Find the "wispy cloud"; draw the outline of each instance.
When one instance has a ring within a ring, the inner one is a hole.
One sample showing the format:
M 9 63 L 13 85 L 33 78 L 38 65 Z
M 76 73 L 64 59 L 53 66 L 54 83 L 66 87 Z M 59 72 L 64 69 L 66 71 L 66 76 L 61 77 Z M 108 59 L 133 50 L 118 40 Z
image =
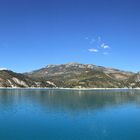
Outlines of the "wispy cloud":
M 91 37 L 87 37 L 89 36 L 85 37 L 85 40 L 88 40 L 89 44 L 98 43 L 102 42 L 101 41 L 101 37 L 99 36 L 95 38 Z
M 110 47 L 110 46 L 103 43 L 101 44 L 101 48 L 105 49 L 109 49 Z
M 96 53 L 100 51 L 97 49 L 92 48 L 87 50 L 90 52 L 93 52 Z
M 91 48 L 87 50 L 90 52 L 97 53 L 98 52 L 104 55 L 108 55 L 110 51 L 111 47 L 108 45 L 109 44 L 104 41 L 103 40 L 101 37 L 102 36 L 92 37 L 87 37 L 89 36 L 85 37 L 85 39 L 86 39 L 88 43 L 91 47 Z

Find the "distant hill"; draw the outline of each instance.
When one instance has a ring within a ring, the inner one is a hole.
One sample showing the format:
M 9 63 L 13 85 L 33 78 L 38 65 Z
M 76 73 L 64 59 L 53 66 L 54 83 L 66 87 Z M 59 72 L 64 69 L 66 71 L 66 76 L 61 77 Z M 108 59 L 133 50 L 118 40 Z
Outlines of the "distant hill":
M 52 87 L 51 84 L 50 84 L 46 82 L 42 82 L 33 80 L 33 79 L 28 77 L 28 76 L 18 73 L 16 73 L 12 71 L 8 70 L 2 70 L 4 69 L 0 70 L 0 87 L 24 87 L 22 88 L 29 87 Z
M 69 63 L 67 64 L 53 65 L 49 65 L 45 67 L 38 70 L 33 71 L 29 73 L 26 73 L 25 75 L 37 81 L 47 81 L 51 82 L 54 86 L 59 87 L 78 88 L 117 88 L 130 87 L 131 85 L 129 82 L 131 77 L 132 79 L 134 75 L 135 77 L 135 73 L 124 71 L 112 68 L 108 68 L 100 66 L 89 64 Z

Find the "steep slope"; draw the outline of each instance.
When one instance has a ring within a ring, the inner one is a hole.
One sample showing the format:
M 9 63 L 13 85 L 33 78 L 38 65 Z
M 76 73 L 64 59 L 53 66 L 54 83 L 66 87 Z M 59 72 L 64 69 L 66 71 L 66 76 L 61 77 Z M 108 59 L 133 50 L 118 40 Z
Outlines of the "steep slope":
M 30 78 L 29 77 L 22 74 L 16 73 L 9 70 L 0 70 L 0 87 L 51 87 L 52 85 L 48 83 L 43 81 L 44 82 L 38 81 L 36 81 Z
M 100 66 L 93 65 L 89 64 L 69 63 L 68 64 L 54 65 L 48 65 L 47 67 L 28 73 L 24 74 L 35 80 L 40 80 L 45 81 L 47 80 L 51 82 L 58 87 L 69 87 L 74 88 L 72 87 L 98 88 L 107 88 L 127 87 L 126 81 L 132 76 L 135 74 L 130 72 L 121 71 L 117 69 L 107 68 Z
M 140 87 L 140 72 L 139 72 L 135 74 L 129 77 L 129 78 L 126 82 L 126 83 L 128 86 L 129 87 L 136 88 Z

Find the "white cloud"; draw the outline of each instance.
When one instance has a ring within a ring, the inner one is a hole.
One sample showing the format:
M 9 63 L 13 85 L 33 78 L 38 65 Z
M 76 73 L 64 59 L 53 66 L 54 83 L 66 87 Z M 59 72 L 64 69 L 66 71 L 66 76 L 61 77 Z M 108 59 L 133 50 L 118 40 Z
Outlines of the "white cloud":
M 95 53 L 99 52 L 99 50 L 92 48 L 87 50 L 90 52 L 95 52 Z
M 104 49 L 110 48 L 108 45 L 106 45 L 105 44 Z
M 107 45 L 106 45 L 103 43 L 102 42 L 101 47 L 104 49 L 109 49 L 111 47 Z
M 110 51 L 111 47 L 105 42 L 103 40 L 100 36 L 94 37 L 87 37 L 89 36 L 85 37 L 85 38 L 91 47 L 91 48 L 88 49 L 88 51 L 92 53 L 96 53 L 104 55 L 109 55 L 110 53 Z

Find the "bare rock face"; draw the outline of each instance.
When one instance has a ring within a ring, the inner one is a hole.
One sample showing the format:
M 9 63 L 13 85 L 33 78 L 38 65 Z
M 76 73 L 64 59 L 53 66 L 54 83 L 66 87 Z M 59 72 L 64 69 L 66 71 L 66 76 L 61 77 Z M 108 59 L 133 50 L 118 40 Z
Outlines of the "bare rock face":
M 134 88 L 139 88 L 140 86 L 140 72 L 137 73 L 129 77 L 129 79 L 127 81 L 128 86 Z
M 17 87 L 21 87 L 25 88 L 30 87 L 51 87 L 51 85 L 53 88 L 53 85 L 50 84 L 52 83 L 38 81 L 38 82 L 30 78 L 29 77 L 22 74 L 16 73 L 9 70 L 0 70 L 0 87 L 13 87 L 11 88 Z

